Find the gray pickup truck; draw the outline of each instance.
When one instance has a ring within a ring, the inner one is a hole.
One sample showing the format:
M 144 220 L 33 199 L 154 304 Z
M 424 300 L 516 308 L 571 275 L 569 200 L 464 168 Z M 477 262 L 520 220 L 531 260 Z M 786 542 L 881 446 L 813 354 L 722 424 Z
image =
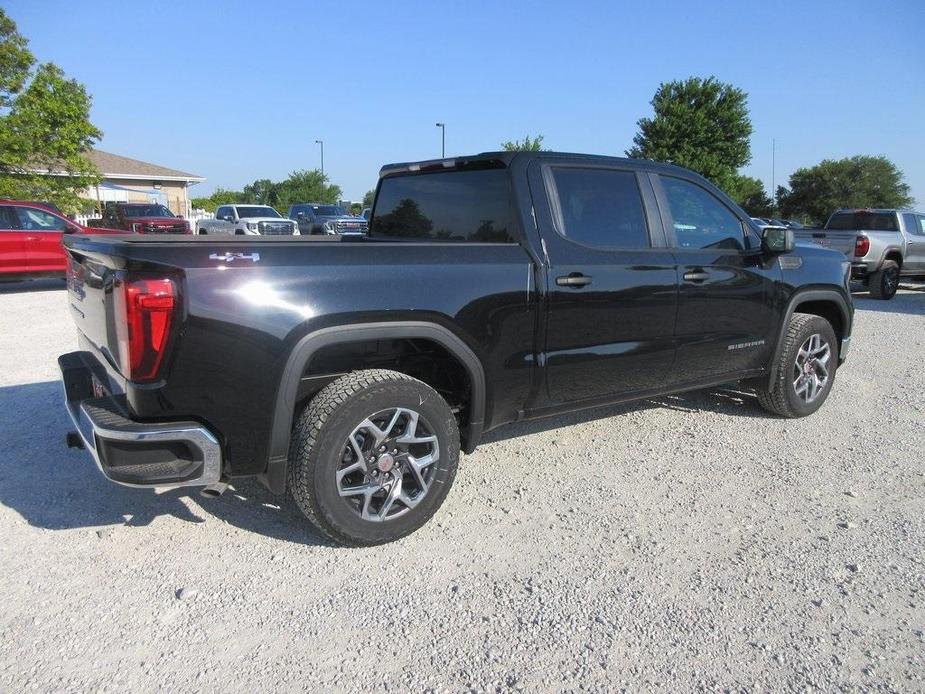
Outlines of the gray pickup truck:
M 889 300 L 895 295 L 901 277 L 925 279 L 925 214 L 909 210 L 883 209 L 841 209 L 832 214 L 822 229 L 795 229 L 794 233 L 797 239 L 810 241 L 822 246 L 844 252 L 851 262 L 852 279 L 863 281 L 873 298 Z

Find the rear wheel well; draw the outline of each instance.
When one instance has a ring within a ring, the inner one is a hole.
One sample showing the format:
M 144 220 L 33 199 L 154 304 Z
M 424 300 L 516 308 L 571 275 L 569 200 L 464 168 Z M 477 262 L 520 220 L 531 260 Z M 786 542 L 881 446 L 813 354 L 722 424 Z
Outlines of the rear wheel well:
M 901 269 L 903 262 L 903 258 L 900 252 L 896 250 L 890 250 L 885 256 L 884 260 L 891 260 L 897 263 L 897 264 Z
M 302 373 L 297 398 L 298 402 L 297 411 L 323 387 L 340 376 L 353 371 L 380 368 L 407 374 L 431 386 L 444 398 L 456 416 L 461 428 L 469 421 L 472 392 L 472 384 L 468 371 L 460 360 L 445 347 L 436 341 L 424 338 L 395 338 L 362 340 L 333 344 L 322 348 L 313 354 Z

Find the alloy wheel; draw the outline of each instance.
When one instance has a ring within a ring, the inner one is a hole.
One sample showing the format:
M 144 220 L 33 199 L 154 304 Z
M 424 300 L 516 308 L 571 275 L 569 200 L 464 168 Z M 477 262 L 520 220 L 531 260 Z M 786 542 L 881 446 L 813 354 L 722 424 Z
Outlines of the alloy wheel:
M 796 395 L 806 404 L 814 402 L 824 390 L 830 378 L 830 369 L 829 365 L 832 352 L 830 345 L 820 334 L 816 333 L 807 338 L 802 345 L 795 360 L 793 372 L 793 385 Z
M 434 471 L 434 464 L 439 458 L 439 444 L 433 430 L 421 414 L 411 409 L 396 407 L 373 414 L 358 424 L 345 441 L 340 466 L 336 473 L 337 492 L 352 510 L 365 520 L 377 522 L 389 521 L 402 516 L 417 506 L 429 491 Z

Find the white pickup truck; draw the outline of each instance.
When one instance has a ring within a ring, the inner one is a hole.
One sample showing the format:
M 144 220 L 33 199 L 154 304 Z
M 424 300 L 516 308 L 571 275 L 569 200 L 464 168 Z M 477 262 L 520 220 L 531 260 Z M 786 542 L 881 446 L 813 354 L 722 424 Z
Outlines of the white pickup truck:
M 298 224 L 294 221 L 283 217 L 273 208 L 268 206 L 240 204 L 242 205 L 226 205 L 218 207 L 214 219 L 206 219 L 197 221 L 196 234 L 251 235 L 299 235 Z
M 822 229 L 794 229 L 796 239 L 808 241 L 843 252 L 851 262 L 853 278 L 864 282 L 873 298 L 890 300 L 895 294 L 901 277 L 925 279 L 925 214 L 909 210 L 885 209 L 841 209 L 832 214 Z

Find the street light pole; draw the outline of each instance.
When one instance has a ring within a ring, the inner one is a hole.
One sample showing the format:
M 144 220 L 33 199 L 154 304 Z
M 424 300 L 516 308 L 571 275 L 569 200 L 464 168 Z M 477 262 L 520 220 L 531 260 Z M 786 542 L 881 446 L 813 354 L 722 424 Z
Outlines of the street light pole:
M 324 175 L 324 144 L 322 140 L 315 140 L 315 143 L 320 145 L 321 151 L 321 171 L 323 177 Z
M 435 125 L 441 129 L 441 158 L 445 158 L 445 123 L 441 122 L 437 122 Z

